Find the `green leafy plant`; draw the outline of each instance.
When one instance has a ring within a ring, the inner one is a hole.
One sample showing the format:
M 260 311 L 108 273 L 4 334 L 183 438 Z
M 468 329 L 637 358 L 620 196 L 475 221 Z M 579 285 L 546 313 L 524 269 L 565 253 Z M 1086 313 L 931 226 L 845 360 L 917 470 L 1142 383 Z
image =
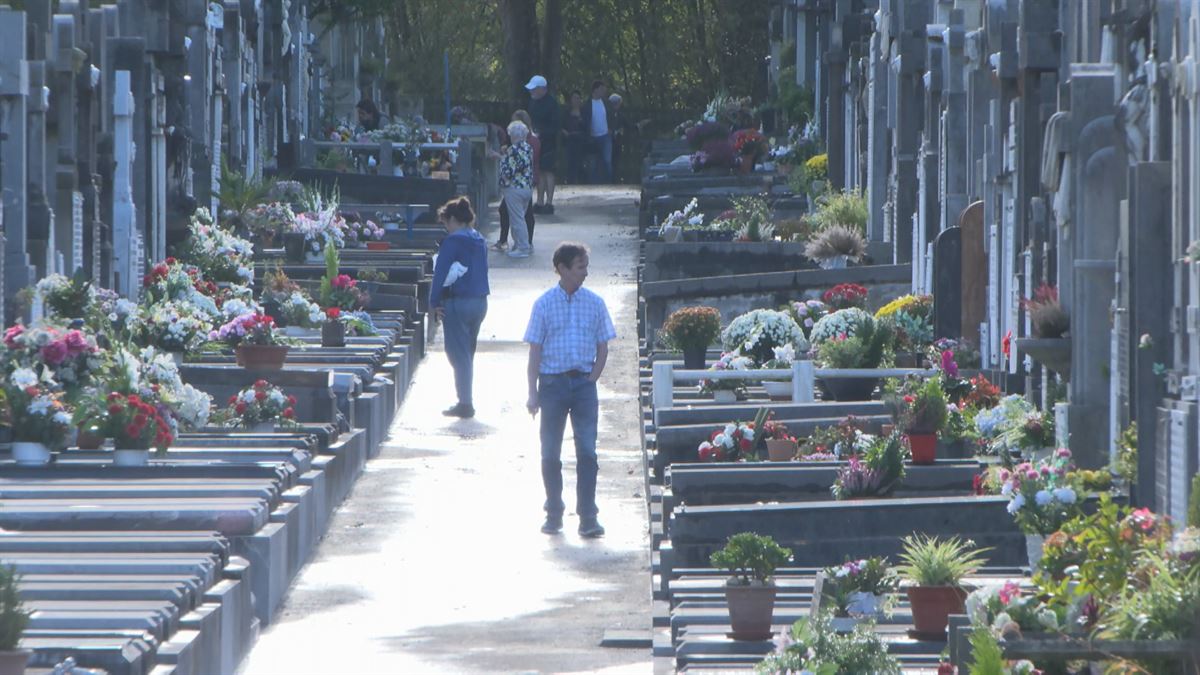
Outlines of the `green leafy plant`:
M 692 348 L 706 347 L 714 342 L 721 332 L 721 316 L 718 309 L 705 306 L 684 307 L 669 315 L 660 332 L 660 339 L 667 348 L 683 351 Z
M 902 538 L 904 549 L 899 557 L 903 563 L 896 568 L 900 574 L 919 586 L 931 587 L 942 586 L 960 586 L 964 577 L 974 572 L 988 561 L 985 555 L 991 548 L 978 549 L 971 540 L 964 540 L 957 536 L 945 539 L 918 533 Z
M 869 216 L 865 192 L 851 188 L 841 192 L 829 192 L 818 199 L 818 206 L 812 217 L 820 230 L 835 225 L 840 225 L 850 227 L 862 233 L 866 233 L 866 226 Z
M 811 673 L 815 675 L 900 675 L 901 669 L 897 659 L 888 653 L 888 648 L 881 636 L 874 631 L 870 625 L 858 625 L 850 633 L 839 633 L 832 628 L 829 613 L 823 612 L 816 616 L 796 621 L 786 639 L 777 642 L 778 648 L 755 667 L 757 673 Z
M 223 218 L 233 218 L 239 220 L 253 207 L 268 200 L 270 190 L 270 186 L 260 178 L 246 175 L 233 169 L 222 159 L 221 175 L 219 180 L 218 195 Z
M 852 456 L 845 466 L 841 467 L 831 488 L 832 495 L 839 500 L 852 498 L 885 495 L 891 492 L 901 481 L 905 473 L 904 461 L 905 449 L 899 435 L 894 434 L 884 437 L 875 437 L 867 446 L 861 457 Z
M 1200 627 L 1200 567 L 1172 562 L 1156 551 L 1147 553 L 1140 562 L 1142 573 L 1138 577 L 1146 579 L 1146 583 L 1130 583 L 1105 612 L 1102 619 L 1102 633 L 1121 639 L 1160 640 L 1193 638 Z
M 969 668 L 969 675 L 1005 675 L 1007 669 L 1005 660 L 996 637 L 991 630 L 984 626 L 977 626 L 972 632 L 969 638 L 972 651 L 972 662 Z
M 837 369 L 866 368 L 878 368 L 892 340 L 892 331 L 885 326 L 877 324 L 872 321 L 865 321 L 859 324 L 854 335 L 843 339 L 835 338 L 821 342 L 818 351 L 818 360 L 823 367 Z
M 1138 466 L 1138 428 L 1136 422 L 1132 422 L 1121 434 L 1118 441 L 1118 454 L 1112 471 L 1129 484 L 1137 482 Z M 1195 511 L 1196 522 L 1192 522 L 1192 510 L 1190 502 L 1189 509 L 1189 524 L 1194 525 L 1200 524 L 1200 504 L 1195 505 Z M 1192 499 L 1197 499 L 1196 484 L 1193 482 Z
M 30 612 L 25 609 L 18 593 L 20 579 L 14 565 L 0 565 L 0 651 L 12 651 L 16 649 L 24 630 L 28 623 Z
M 939 377 L 932 377 L 923 381 L 919 378 L 912 378 L 898 386 L 894 385 L 895 380 L 889 381 L 889 386 L 885 388 L 884 399 L 892 414 L 895 424 L 909 434 L 937 434 L 945 427 L 948 417 L 947 399 Z
M 776 568 L 791 560 L 792 550 L 781 547 L 770 537 L 750 532 L 744 532 L 730 536 L 725 547 L 710 556 L 710 561 L 713 566 L 726 569 L 731 573 L 730 585 L 749 585 L 753 582 L 764 584 L 769 582 Z

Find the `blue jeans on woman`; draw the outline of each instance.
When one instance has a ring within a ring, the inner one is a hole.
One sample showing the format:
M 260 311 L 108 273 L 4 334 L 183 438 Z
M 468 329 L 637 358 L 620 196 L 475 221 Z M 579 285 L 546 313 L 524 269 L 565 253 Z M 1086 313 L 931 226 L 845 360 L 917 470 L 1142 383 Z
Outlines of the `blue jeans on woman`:
M 548 516 L 560 518 L 566 508 L 562 498 L 563 485 L 561 456 L 563 437 L 568 416 L 570 417 L 574 439 L 577 469 L 576 492 L 576 512 L 581 519 L 595 518 L 598 512 L 595 497 L 598 469 L 596 446 L 598 419 L 598 400 L 596 384 L 584 376 L 576 374 L 540 374 L 538 390 L 542 416 L 540 429 L 542 474 L 546 495 L 544 508 Z
M 473 380 L 473 360 L 475 355 L 478 336 L 482 322 L 487 312 L 487 296 L 475 296 L 473 297 L 449 297 L 444 300 L 443 328 L 446 354 L 454 371 L 455 385 L 459 404 L 473 408 L 472 384 Z

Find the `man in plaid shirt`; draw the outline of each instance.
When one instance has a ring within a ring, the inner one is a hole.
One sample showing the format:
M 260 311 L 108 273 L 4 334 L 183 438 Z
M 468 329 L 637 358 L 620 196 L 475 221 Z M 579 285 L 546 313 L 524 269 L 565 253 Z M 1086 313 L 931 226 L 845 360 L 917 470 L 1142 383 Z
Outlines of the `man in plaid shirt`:
M 527 375 L 529 388 L 528 410 L 532 416 L 542 409 L 540 430 L 542 475 L 546 493 L 544 533 L 553 534 L 561 531 L 563 514 L 561 449 L 566 420 L 570 416 L 575 443 L 577 468 L 576 511 L 580 518 L 579 535 L 590 538 L 603 536 L 605 530 L 598 522 L 595 495 L 598 466 L 596 451 L 598 412 L 597 382 L 607 362 L 609 341 L 617 336 L 605 303 L 598 295 L 582 287 L 588 271 L 588 249 L 581 244 L 563 243 L 553 254 L 553 264 L 560 282 L 537 299 L 523 340 L 530 345 Z

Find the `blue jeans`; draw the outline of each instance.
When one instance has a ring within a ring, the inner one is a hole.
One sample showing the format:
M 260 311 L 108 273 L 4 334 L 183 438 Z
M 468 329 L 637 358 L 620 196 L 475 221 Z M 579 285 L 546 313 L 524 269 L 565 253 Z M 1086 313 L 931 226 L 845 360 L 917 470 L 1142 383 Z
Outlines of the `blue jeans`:
M 606 134 L 602 136 L 594 136 L 590 138 L 590 151 L 594 159 L 592 170 L 592 182 L 595 184 L 612 182 L 612 134 Z
M 582 518 L 594 518 L 598 512 L 595 497 L 598 469 L 596 446 L 598 418 L 598 401 L 596 384 L 585 377 L 562 374 L 556 375 L 540 374 L 539 379 L 539 398 L 542 414 L 540 431 L 541 445 L 541 467 L 546 496 L 544 508 L 548 516 L 561 518 L 565 507 L 562 498 L 563 488 L 561 454 L 566 421 L 570 417 L 574 437 L 577 468 L 576 495 L 576 512 Z
M 445 350 L 449 361 L 454 371 L 455 385 L 459 404 L 473 407 L 472 389 L 473 373 L 473 363 L 480 326 L 487 312 L 487 296 L 476 296 L 474 297 L 452 297 L 444 300 L 444 330 Z

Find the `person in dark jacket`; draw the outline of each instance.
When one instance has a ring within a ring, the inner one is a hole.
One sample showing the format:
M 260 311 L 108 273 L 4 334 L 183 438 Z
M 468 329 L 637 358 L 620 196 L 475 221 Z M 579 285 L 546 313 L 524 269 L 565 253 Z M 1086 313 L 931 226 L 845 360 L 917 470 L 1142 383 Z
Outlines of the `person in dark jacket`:
M 587 135 L 582 113 L 582 93 L 578 90 L 573 90 L 570 95 L 568 110 L 564 116 L 563 127 L 564 142 L 566 153 L 566 177 L 568 182 L 573 185 L 579 185 L 583 183 L 583 162 L 587 149 Z
M 376 104 L 370 99 L 364 98 L 357 103 L 356 108 L 356 112 L 358 123 L 358 131 L 363 132 L 376 131 L 386 124 L 386 120 L 379 110 Z
M 591 99 L 583 103 L 582 113 L 585 127 L 584 131 L 589 143 L 589 153 L 593 160 L 592 183 L 612 183 L 612 113 L 607 97 L 607 86 L 603 80 L 595 80 L 592 84 Z
M 429 306 L 434 318 L 442 322 L 447 357 L 453 369 L 458 403 L 442 413 L 447 416 L 467 418 L 474 417 L 472 388 L 473 382 L 473 364 L 480 327 L 487 312 L 487 297 L 489 293 L 487 251 L 485 239 L 474 229 L 475 216 L 468 198 L 461 196 L 450 200 L 438 209 L 438 220 L 446 227 L 448 234 L 439 247 L 430 293 Z
M 547 80 L 542 75 L 536 75 L 525 85 L 531 96 L 528 110 L 532 120 L 531 130 L 540 140 L 540 154 L 538 162 L 539 173 L 536 185 L 536 201 L 532 208 L 535 213 L 553 214 L 558 141 L 562 123 L 562 112 L 558 101 L 548 94 Z

